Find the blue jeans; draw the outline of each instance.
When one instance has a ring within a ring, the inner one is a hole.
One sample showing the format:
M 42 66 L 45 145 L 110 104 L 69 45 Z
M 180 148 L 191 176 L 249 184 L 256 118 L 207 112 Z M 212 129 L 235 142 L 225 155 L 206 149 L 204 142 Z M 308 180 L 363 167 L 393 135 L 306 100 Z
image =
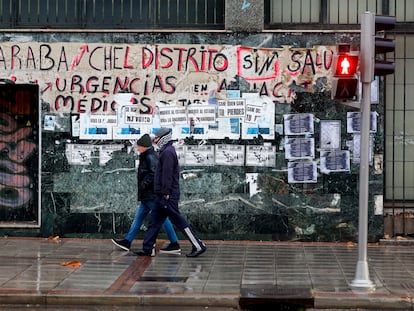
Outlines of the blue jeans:
M 145 218 L 156 206 L 156 203 L 153 199 L 148 201 L 142 201 L 138 207 L 132 224 L 126 237 L 128 241 L 132 242 L 140 229 Z M 162 226 L 163 229 L 166 233 L 171 243 L 177 242 L 178 240 L 177 236 L 171 223 L 167 217 Z

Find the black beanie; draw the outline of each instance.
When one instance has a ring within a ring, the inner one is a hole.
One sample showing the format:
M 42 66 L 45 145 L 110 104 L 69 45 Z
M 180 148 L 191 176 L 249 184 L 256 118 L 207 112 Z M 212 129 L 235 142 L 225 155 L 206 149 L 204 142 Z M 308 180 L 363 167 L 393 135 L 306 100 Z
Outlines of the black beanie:
M 152 142 L 151 138 L 148 134 L 144 134 L 136 143 L 137 145 L 145 147 L 149 147 L 152 146 Z

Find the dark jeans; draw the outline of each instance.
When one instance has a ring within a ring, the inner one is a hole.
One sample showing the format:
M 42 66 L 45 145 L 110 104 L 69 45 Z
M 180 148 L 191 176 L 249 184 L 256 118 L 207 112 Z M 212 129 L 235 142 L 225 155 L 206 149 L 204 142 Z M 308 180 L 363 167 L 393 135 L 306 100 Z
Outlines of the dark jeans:
M 190 227 L 187 221 L 181 214 L 178 208 L 179 198 L 179 194 L 171 194 L 169 200 L 165 200 L 162 195 L 158 196 L 155 201 L 156 205 L 150 215 L 151 216 L 148 230 L 145 235 L 143 243 L 143 250 L 147 252 L 151 251 L 156 241 L 157 236 L 163 223 L 164 223 L 167 216 L 171 222 L 175 227 L 181 231 L 188 237 L 187 232 L 183 230 Z M 201 243 L 196 237 L 196 243 Z

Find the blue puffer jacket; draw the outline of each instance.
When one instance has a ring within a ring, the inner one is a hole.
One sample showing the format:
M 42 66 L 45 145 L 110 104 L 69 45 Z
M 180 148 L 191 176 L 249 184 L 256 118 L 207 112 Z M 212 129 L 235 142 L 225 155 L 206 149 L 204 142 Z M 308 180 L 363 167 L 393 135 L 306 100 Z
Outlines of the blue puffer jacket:
M 154 185 L 154 189 L 155 193 L 163 195 L 180 194 L 179 181 L 179 165 L 177 155 L 174 147 L 171 140 L 161 148 L 159 155 L 159 160 L 155 175 Z
M 139 155 L 139 163 L 137 175 L 138 181 L 138 200 L 141 201 L 150 200 L 154 200 L 156 196 L 154 192 L 154 178 L 158 161 L 158 155 L 155 151 L 153 147 L 150 147 L 144 152 Z

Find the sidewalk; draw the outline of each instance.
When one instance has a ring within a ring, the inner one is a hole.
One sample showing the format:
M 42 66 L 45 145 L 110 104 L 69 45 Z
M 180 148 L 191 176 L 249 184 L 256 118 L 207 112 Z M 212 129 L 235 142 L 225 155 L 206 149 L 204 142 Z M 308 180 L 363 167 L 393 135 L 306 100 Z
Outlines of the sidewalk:
M 337 309 L 412 310 L 414 293 L 414 247 L 389 244 L 368 246 L 368 261 L 371 281 L 377 286 L 373 293 L 353 293 L 348 284 L 354 279 L 358 252 L 357 245 L 337 243 L 302 243 L 231 241 L 204 241 L 209 249 L 198 258 L 187 258 L 184 254 L 192 248 L 186 242 L 182 242 L 182 255 L 169 255 L 157 253 L 157 257 L 138 257 L 129 252 L 121 251 L 108 240 L 74 239 L 0 238 L 0 309 L 12 305 L 24 305 L 57 306 L 62 305 L 121 306 L 159 306 L 220 307 L 229 310 L 248 306 L 253 309 L 254 304 L 271 305 L 278 303 L 294 303 L 313 309 Z M 132 249 L 141 248 L 141 240 L 136 240 Z M 165 241 L 158 241 L 157 248 L 161 247 Z

